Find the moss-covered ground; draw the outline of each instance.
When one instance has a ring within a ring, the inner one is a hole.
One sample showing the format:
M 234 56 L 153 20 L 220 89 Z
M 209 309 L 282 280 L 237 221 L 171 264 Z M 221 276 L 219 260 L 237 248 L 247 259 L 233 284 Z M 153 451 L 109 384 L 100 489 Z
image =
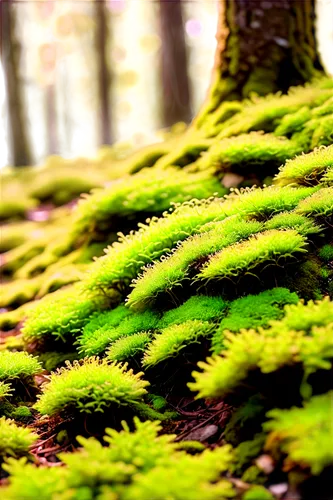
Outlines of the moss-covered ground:
M 264 500 L 282 499 L 331 500 L 333 463 L 333 309 L 332 294 L 333 272 L 333 81 L 325 78 L 301 88 L 290 89 L 289 94 L 221 104 L 215 111 L 181 133 L 177 127 L 164 134 L 163 141 L 136 153 L 124 145 L 102 150 L 94 161 L 49 158 L 44 167 L 5 171 L 2 175 L 3 189 L 0 206 L 1 234 L 0 397 L 0 498 L 6 500 L 221 500 L 225 499 Z

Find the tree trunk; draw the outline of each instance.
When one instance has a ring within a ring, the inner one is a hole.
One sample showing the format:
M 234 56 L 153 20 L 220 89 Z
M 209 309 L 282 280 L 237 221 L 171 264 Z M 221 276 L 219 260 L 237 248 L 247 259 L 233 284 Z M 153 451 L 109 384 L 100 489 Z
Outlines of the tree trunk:
M 55 84 L 51 83 L 45 88 L 45 110 L 46 126 L 47 148 L 47 155 L 59 154 L 59 150 L 57 130 L 57 112 L 56 105 Z
M 6 93 L 8 115 L 9 145 L 10 161 L 13 166 L 24 166 L 33 164 L 27 131 L 27 121 L 25 115 L 24 99 L 22 93 L 22 87 L 19 76 L 20 54 L 20 43 L 16 37 L 15 22 L 15 14 L 12 3 L 7 0 L 0 3 L 1 21 L 1 59 L 3 67 Z
M 217 34 L 217 46 L 212 83 L 207 101 L 200 115 L 199 121 L 208 113 L 215 110 L 222 101 L 246 98 L 253 93 L 263 95 L 278 91 L 286 92 L 290 86 L 303 84 L 311 79 L 323 70 L 319 58 L 315 35 L 315 0 L 219 0 L 219 16 Z
M 95 32 L 95 46 L 97 63 L 98 77 L 99 120 L 100 126 L 100 145 L 108 144 L 112 144 L 112 123 L 111 112 L 110 93 L 111 77 L 109 69 L 107 55 L 109 35 L 109 31 L 107 19 L 108 13 L 104 0 L 94 0 L 96 25 Z
M 177 122 L 182 121 L 187 123 L 192 119 L 190 89 L 188 75 L 188 70 L 186 48 L 181 4 L 181 0 L 159 0 L 160 10 L 160 29 L 162 44 L 161 66 L 162 82 L 162 126 L 170 126 Z
M 61 149 L 63 155 L 66 156 L 73 154 L 74 148 L 74 138 L 75 127 L 74 120 L 72 112 L 70 94 L 70 82 L 68 70 L 67 60 L 65 59 L 61 74 L 62 78 L 61 84 L 62 92 L 62 112 L 63 133 Z

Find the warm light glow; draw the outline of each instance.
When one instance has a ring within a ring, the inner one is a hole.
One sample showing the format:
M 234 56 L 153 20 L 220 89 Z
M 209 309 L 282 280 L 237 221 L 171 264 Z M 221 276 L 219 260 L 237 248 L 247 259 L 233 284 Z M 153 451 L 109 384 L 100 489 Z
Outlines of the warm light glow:
M 155 33 L 145 33 L 145 34 L 141 36 L 139 40 L 140 48 L 147 54 L 154 54 L 158 51 L 161 46 L 161 37 L 160 37 Z

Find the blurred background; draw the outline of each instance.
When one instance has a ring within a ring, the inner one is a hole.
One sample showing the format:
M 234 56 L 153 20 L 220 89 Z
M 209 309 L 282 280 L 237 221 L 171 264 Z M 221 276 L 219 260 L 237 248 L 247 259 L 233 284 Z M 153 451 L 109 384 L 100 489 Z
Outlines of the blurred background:
M 120 141 L 129 142 L 136 148 L 159 140 L 158 130 L 179 122 L 189 123 L 203 102 L 209 83 L 215 48 L 215 35 L 217 20 L 217 0 L 21 0 L 1 2 L 0 129 L 0 166 L 41 164 L 47 156 L 56 154 L 66 158 L 94 156 L 99 147 Z M 333 0 L 317 0 L 319 45 L 326 70 L 333 75 Z

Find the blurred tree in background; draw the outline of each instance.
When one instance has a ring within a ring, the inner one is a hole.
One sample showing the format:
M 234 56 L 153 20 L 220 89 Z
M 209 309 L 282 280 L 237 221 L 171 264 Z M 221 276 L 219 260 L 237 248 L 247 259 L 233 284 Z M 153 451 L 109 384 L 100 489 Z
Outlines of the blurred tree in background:
M 97 64 L 98 78 L 98 105 L 100 128 L 100 145 L 107 144 L 112 144 L 112 118 L 110 92 L 111 78 L 111 74 L 108 62 L 108 57 L 110 30 L 109 28 L 110 24 L 107 19 L 108 14 L 106 4 L 104 0 L 94 2 L 95 14 L 95 51 Z
M 31 164 L 32 160 L 30 147 L 27 130 L 28 123 L 26 119 L 22 83 L 20 79 L 19 70 L 21 51 L 21 43 L 17 35 L 16 26 L 16 12 L 11 2 L 5 1 L 0 3 L 1 35 L 0 41 L 1 45 L 0 54 L 4 72 L 8 112 L 8 131 L 9 141 L 12 159 L 13 164 L 22 166 Z
M 43 161 L 47 155 L 79 156 L 94 155 L 99 146 L 121 140 L 130 141 L 137 147 L 159 140 L 156 130 L 180 121 L 189 122 L 201 107 L 210 80 L 211 62 L 214 54 L 217 17 L 217 0 L 166 0 L 152 1 L 122 0 L 84 1 L 42 0 L 36 1 L 2 2 L 2 41 L 1 56 L 6 90 L 6 117 L 1 126 L 5 128 L 10 146 L 9 159 L 15 166 Z M 297 2 L 311 7 L 307 10 L 300 8 L 290 16 L 291 0 L 275 0 L 267 3 L 260 0 L 226 0 L 218 36 L 219 48 L 225 48 L 223 60 L 216 56 L 216 69 L 208 103 L 213 107 L 221 100 L 247 95 L 252 91 L 264 93 L 307 80 L 312 68 L 318 67 L 317 55 L 313 60 L 313 24 L 314 2 Z M 331 55 L 333 2 L 317 0 L 320 29 L 319 43 L 329 72 L 333 72 L 333 59 Z M 295 25 L 301 36 L 289 45 L 288 37 L 295 31 Z M 269 77 L 273 72 L 278 75 L 275 82 Z M 297 57 L 302 53 L 307 54 L 308 60 Z M 8 49 L 15 38 L 14 51 Z M 2 164 L 8 162 L 2 152 Z
M 161 57 L 162 77 L 162 102 L 163 126 L 170 126 L 179 121 L 189 122 L 192 116 L 190 91 L 186 47 L 181 0 L 176 0 L 172 2 L 163 0 L 159 0 L 160 10 L 160 28 L 162 47 Z

